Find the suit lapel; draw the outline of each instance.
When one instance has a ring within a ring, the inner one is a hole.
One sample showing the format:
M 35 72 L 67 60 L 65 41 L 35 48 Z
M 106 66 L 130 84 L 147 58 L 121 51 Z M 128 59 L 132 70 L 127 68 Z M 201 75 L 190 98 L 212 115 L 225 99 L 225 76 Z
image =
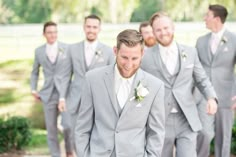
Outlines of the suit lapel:
M 104 82 L 106 86 L 106 88 L 108 92 L 110 99 L 111 102 L 113 107 L 114 107 L 115 112 L 119 118 L 119 111 L 117 107 L 118 107 L 116 103 L 116 96 L 114 86 L 114 65 L 112 66 L 108 66 L 110 67 L 108 71 L 107 71 L 105 76 L 104 78 Z
M 46 43 L 42 48 L 42 52 L 43 56 L 42 54 L 43 60 L 44 60 L 46 61 L 46 65 L 47 63 L 50 67 L 52 64 L 49 58 L 48 57 L 46 50 Z
M 205 43 L 206 43 L 208 44 L 204 44 L 204 48 L 202 49 L 207 50 L 206 53 L 209 63 L 211 63 L 214 56 L 213 56 L 210 45 L 211 45 L 211 34 L 210 32 L 206 38 Z
M 85 51 L 84 42 L 85 41 L 81 42 L 78 44 L 77 52 L 78 56 L 78 58 L 80 61 L 79 62 L 81 65 L 82 69 L 81 69 L 84 73 L 84 74 L 88 71 L 88 67 L 86 63 L 85 55 Z
M 174 82 L 174 86 L 176 81 L 177 82 L 178 82 L 178 78 L 179 80 L 183 72 L 184 67 L 185 68 L 184 64 L 185 66 L 186 58 L 184 59 L 183 55 L 186 54 L 185 49 L 179 45 L 177 44 L 178 45 L 179 59 L 179 65 L 180 63 L 179 67 L 180 66 L 178 75 L 177 76 Z
M 64 52 L 65 54 L 65 48 L 59 41 L 58 43 L 58 48 L 57 52 L 56 65 L 58 65 L 61 60 L 61 58 L 62 60 L 64 56 L 65 58 L 64 54 L 65 56 Z
M 95 50 L 95 52 L 90 65 L 89 68 L 90 69 L 94 67 L 98 61 L 100 58 L 101 60 L 102 55 L 103 57 L 103 52 L 101 51 L 101 47 L 102 45 L 100 43 L 99 41 Z M 97 54 L 97 53 L 101 53 L 102 54 Z
M 130 108 L 136 104 L 134 103 L 136 103 L 138 102 L 134 100 L 135 93 L 135 89 L 138 85 L 139 81 L 140 82 L 145 86 L 146 86 L 145 84 L 143 71 L 140 68 L 137 72 L 132 84 L 129 96 L 128 97 L 127 101 L 120 116 L 120 119 L 125 115 Z
M 228 37 L 227 36 L 227 31 L 225 31 L 223 35 L 221 40 L 220 41 L 216 51 L 215 55 L 213 55 L 213 59 L 212 62 L 213 62 L 217 59 L 214 59 L 218 57 L 218 55 L 219 55 L 223 52 L 225 51 L 223 51 L 226 46 Z
M 161 56 L 159 48 L 159 46 L 156 46 L 153 52 L 154 52 L 153 55 L 154 61 L 155 59 L 155 64 L 158 66 L 156 67 L 160 67 L 161 73 L 166 81 L 169 82 L 170 81 L 167 76 L 164 70 L 164 67 L 162 65 L 163 62 Z

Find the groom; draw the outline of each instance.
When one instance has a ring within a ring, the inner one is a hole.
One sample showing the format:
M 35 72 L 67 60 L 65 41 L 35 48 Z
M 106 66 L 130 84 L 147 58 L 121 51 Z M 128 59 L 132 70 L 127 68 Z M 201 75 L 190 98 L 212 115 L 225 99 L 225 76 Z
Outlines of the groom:
M 143 39 L 140 33 L 135 30 L 123 30 L 117 37 L 117 46 L 113 48 L 116 56 L 116 64 L 93 70 L 87 73 L 86 78 L 86 84 L 84 87 L 84 94 L 81 100 L 81 106 L 78 114 L 75 131 L 76 147 L 77 156 L 90 157 L 114 157 L 118 156 L 137 157 L 160 157 L 164 141 L 165 132 L 164 129 L 165 114 L 164 107 L 164 85 L 160 80 L 139 69 L 142 56 L 143 56 Z

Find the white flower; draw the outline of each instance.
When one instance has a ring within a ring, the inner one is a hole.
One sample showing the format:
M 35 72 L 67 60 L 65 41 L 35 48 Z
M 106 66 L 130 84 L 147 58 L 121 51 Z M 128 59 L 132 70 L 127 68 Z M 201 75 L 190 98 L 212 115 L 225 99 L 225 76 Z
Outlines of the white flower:
M 143 97 L 146 97 L 149 93 L 148 89 L 144 87 L 141 83 L 142 82 L 139 82 L 137 88 L 135 88 L 135 98 L 137 101 L 141 101 L 145 98 Z
M 187 55 L 184 51 L 183 53 L 182 51 L 181 56 L 184 62 L 185 60 L 186 62 Z
M 228 40 L 224 35 L 221 40 L 221 45 L 227 42 Z
M 97 50 L 96 52 L 95 50 L 95 55 L 99 57 L 101 57 L 102 53 L 102 51 L 101 50 Z
M 64 49 L 63 48 L 59 48 L 58 52 L 59 50 L 59 55 L 62 55 L 64 53 Z

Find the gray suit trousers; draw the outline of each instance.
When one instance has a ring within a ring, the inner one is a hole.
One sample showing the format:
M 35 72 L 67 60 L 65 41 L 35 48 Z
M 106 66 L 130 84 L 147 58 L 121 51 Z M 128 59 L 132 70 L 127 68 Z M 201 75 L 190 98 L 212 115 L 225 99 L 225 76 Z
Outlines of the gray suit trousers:
M 45 120 L 47 131 L 47 139 L 50 152 L 52 157 L 61 157 L 60 152 L 60 148 L 58 138 L 57 119 L 59 112 L 57 106 L 59 98 L 59 96 L 57 92 L 53 92 L 48 102 L 46 103 L 42 103 L 45 105 L 43 105 Z M 62 115 L 62 125 L 64 129 L 63 132 L 64 132 L 64 136 L 66 152 L 71 152 L 73 151 L 72 136 L 72 132 L 70 122 L 70 117 L 69 113 L 65 112 L 63 112 Z
M 208 157 L 210 154 L 210 144 L 212 139 L 213 139 L 215 133 L 214 129 L 215 131 L 214 125 L 215 127 L 215 117 L 216 116 L 207 114 L 206 110 L 206 106 L 207 102 L 198 89 L 195 89 L 194 92 L 194 96 L 196 100 L 199 117 L 201 121 L 203 128 L 202 130 L 198 132 L 197 141 L 197 156 L 200 157 Z
M 215 134 L 218 136 L 215 136 L 215 157 L 230 157 L 230 151 L 232 130 L 234 119 L 234 111 L 230 108 L 218 108 L 217 112 L 215 116 L 216 123 L 215 124 Z
M 196 157 L 196 141 L 197 133 L 192 131 L 183 113 L 177 112 L 179 113 L 170 113 L 166 121 L 166 132 L 164 144 L 161 157 L 173 157 L 174 155 L 173 149 L 175 146 L 176 150 L 175 157 Z

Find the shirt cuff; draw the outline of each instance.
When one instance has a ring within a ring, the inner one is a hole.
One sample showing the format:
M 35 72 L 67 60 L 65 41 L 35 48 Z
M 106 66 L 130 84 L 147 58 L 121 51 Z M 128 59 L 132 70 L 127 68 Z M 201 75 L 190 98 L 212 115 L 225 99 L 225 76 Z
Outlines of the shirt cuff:
M 60 98 L 59 101 L 65 101 L 65 98 Z
M 36 90 L 32 90 L 31 92 L 32 94 L 36 94 L 38 92 Z

